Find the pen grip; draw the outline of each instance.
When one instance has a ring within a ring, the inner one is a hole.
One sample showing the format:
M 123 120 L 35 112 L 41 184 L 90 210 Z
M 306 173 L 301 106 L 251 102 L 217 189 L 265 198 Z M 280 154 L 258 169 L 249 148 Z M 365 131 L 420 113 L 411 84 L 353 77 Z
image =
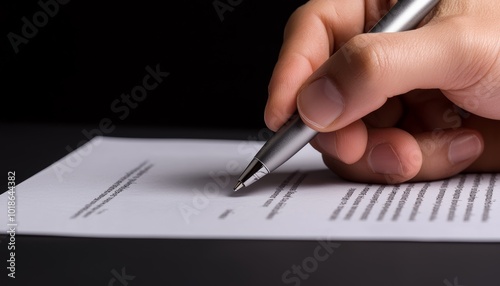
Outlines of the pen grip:
M 317 133 L 317 132 L 303 123 L 298 113 L 295 113 L 274 135 L 270 140 L 269 139 L 256 155 L 255 158 L 259 159 L 264 164 L 270 173 L 290 158 L 308 143 Z

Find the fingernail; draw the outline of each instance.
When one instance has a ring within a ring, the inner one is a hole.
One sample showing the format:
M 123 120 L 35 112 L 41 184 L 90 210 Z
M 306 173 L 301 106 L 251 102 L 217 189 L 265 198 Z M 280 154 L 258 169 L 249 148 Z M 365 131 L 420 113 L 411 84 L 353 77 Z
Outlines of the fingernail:
M 340 116 L 344 109 L 343 97 L 331 80 L 326 77 L 321 77 L 302 90 L 299 95 L 297 103 L 302 119 L 315 126 L 322 129 L 328 126 L 336 120 Z
M 403 175 L 403 170 L 401 162 L 398 156 L 390 144 L 383 143 L 372 148 L 369 154 L 368 158 L 368 162 L 370 167 L 374 173 L 388 175 Z
M 448 156 L 449 160 L 452 164 L 456 164 L 470 159 L 476 157 L 481 151 L 481 143 L 477 136 L 473 135 L 460 135 L 451 142 L 448 152 Z

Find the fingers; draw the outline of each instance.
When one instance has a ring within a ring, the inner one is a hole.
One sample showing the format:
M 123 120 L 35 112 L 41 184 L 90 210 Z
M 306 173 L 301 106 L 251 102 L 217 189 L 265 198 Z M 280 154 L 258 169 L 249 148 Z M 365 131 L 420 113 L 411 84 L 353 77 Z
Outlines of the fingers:
M 383 16 L 388 12 L 390 8 L 396 4 L 397 0 L 381 1 L 365 0 L 365 5 L 366 9 L 365 16 L 365 27 L 364 32 L 369 31 Z
M 399 98 L 390 98 L 382 107 L 372 112 L 363 118 L 363 120 L 369 127 L 384 128 L 392 127 L 396 125 L 401 119 L 403 115 L 403 106 Z
M 340 161 L 347 164 L 351 164 L 360 160 L 364 153 L 367 144 L 368 136 L 367 130 L 364 123 L 360 120 L 349 125 L 342 129 L 332 133 L 318 133 L 311 142 L 311 146 Z
M 455 129 L 462 126 L 462 118 L 465 114 L 455 105 L 444 96 L 440 90 L 416 90 L 399 97 L 404 105 L 405 113 L 403 117 L 398 123 L 398 127 L 412 134 L 416 134 L 439 129 Z
M 396 183 L 405 181 L 414 177 L 420 169 L 422 162 L 422 155 L 417 142 L 411 135 L 399 129 L 392 128 L 386 129 L 372 129 L 368 130 L 368 142 L 364 153 L 360 160 L 350 165 L 342 162 L 333 157 L 325 155 L 323 157 L 324 162 L 333 172 L 346 179 L 361 182 L 388 183 Z M 322 146 L 325 148 L 320 150 L 323 154 L 329 154 L 334 152 L 326 150 L 332 147 Z
M 323 158 L 326 165 L 335 173 L 344 178 L 352 181 L 391 184 L 414 181 L 442 179 L 460 173 L 470 166 L 483 152 L 484 144 L 480 133 L 469 129 L 461 129 L 442 131 L 438 133 L 432 132 L 421 133 L 414 137 L 403 130 L 393 128 L 368 130 L 368 140 L 366 150 L 360 160 L 352 164 L 345 164 L 333 156 L 325 155 L 335 153 L 330 149 L 335 147 L 322 145 L 319 150 L 324 154 Z
M 361 34 L 353 38 L 315 71 L 300 90 L 297 100 L 298 110 L 305 123 L 319 132 L 328 132 L 338 130 L 378 109 L 391 97 L 417 89 L 438 89 L 449 91 L 444 94 L 461 107 L 471 108 L 463 103 L 467 88 L 476 84 L 480 77 L 489 70 L 498 53 L 494 50 L 499 45 L 485 45 L 482 38 L 475 38 L 477 33 L 466 25 L 473 24 L 467 21 L 460 23 L 461 17 L 432 22 L 416 30 L 398 33 Z M 486 113 L 492 115 L 491 101 L 488 105 L 482 103 L 483 98 L 479 98 L 473 112 L 477 114 Z M 500 97 L 497 97 L 497 104 L 500 104 Z
M 485 172 L 496 173 L 500 172 L 500 151 L 499 153 L 500 139 L 499 133 L 500 127 L 500 121 L 486 119 L 486 118 L 475 116 L 471 114 L 466 114 L 463 116 L 467 117 L 463 121 L 463 126 L 466 128 L 474 129 L 481 133 L 484 141 L 484 149 L 482 154 L 472 165 L 468 167 L 466 171 L 471 172 Z
M 434 180 L 447 178 L 457 174 L 465 170 L 482 154 L 484 147 L 484 143 L 481 135 L 478 131 L 464 129 L 450 130 L 441 130 L 437 130 L 420 134 L 415 138 L 418 142 L 424 158 L 421 169 L 417 175 L 412 179 L 415 181 Z
M 290 18 L 285 29 L 283 44 L 269 84 L 269 96 L 265 111 L 264 119 L 268 127 L 273 130 L 277 130 L 296 110 L 296 96 L 300 87 L 313 72 L 330 57 L 334 50 L 357 34 L 363 32 L 364 14 L 363 0 L 341 0 L 335 1 L 321 0 L 319 1 L 310 1 L 295 11 Z

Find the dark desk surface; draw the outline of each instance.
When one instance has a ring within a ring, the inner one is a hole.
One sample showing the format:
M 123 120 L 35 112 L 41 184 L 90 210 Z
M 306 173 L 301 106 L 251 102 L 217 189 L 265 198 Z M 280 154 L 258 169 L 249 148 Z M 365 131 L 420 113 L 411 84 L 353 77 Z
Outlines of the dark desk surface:
M 315 249 L 323 244 L 317 241 L 212 240 L 75 238 L 26 236 L 17 235 L 16 240 L 16 280 L 7 278 L 6 273 L 7 246 L 4 238 L 0 244 L 0 269 L 2 285 L 244 285 L 417 285 L 466 286 L 500 285 L 500 244 L 470 243 L 375 242 L 336 241 L 331 254 L 319 260 L 315 256 Z M 67 146 L 74 149 L 79 142 L 86 139 L 82 134 L 83 126 L 22 125 L 4 124 L 0 126 L 2 173 L 6 175 L 7 171 L 16 171 L 17 184 L 67 154 Z M 182 130 L 118 126 L 112 136 L 247 139 L 258 134 L 258 131 Z

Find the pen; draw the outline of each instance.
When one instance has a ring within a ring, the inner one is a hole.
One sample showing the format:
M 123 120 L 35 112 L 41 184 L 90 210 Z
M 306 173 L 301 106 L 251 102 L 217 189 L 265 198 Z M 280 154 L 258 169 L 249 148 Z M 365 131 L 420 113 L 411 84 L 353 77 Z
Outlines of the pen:
M 299 115 L 295 113 L 263 146 L 256 154 L 253 159 L 240 176 L 234 188 L 234 192 L 253 183 L 254 183 L 280 166 L 294 155 L 308 143 L 318 132 L 305 125 Z M 398 32 L 408 30 L 417 26 L 440 0 L 399 0 L 378 22 L 368 33 L 391 32 Z

